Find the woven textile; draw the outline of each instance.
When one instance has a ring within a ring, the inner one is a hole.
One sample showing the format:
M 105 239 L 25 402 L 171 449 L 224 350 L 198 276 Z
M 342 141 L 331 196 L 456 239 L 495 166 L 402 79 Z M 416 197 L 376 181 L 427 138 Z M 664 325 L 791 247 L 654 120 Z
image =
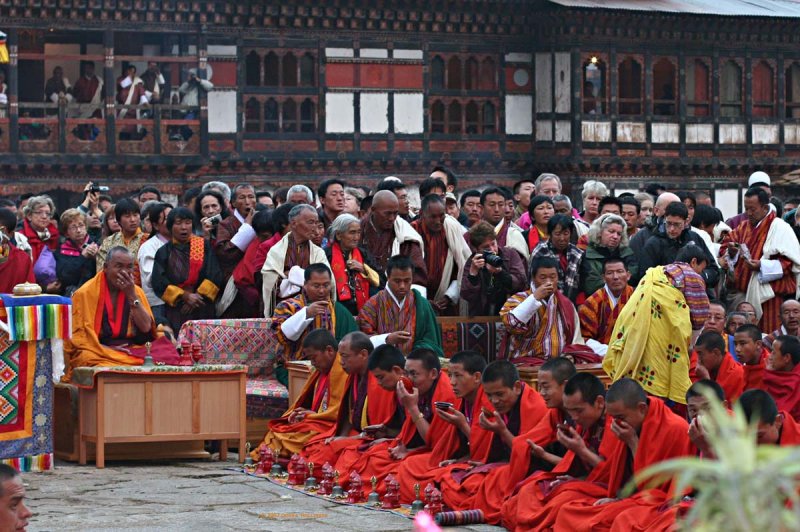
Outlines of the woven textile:
M 72 328 L 72 315 L 70 299 L 59 296 L 48 296 L 15 297 L 4 294 L 0 296 L 7 315 L 7 321 L 10 339 L 14 341 L 31 341 L 52 338 L 70 338 Z
M 289 405 L 288 394 L 288 389 L 282 384 L 272 377 L 256 378 L 247 380 L 246 389 L 246 412 L 248 418 L 278 418 L 287 410 Z
M 247 364 L 249 377 L 266 376 L 271 374 L 278 355 L 282 350 L 275 334 L 271 329 L 271 319 L 257 318 L 253 319 L 231 319 L 199 320 L 186 322 L 181 329 L 178 340 L 200 344 L 204 362 L 226 364 Z
M 461 322 L 457 323 L 447 322 L 441 324 L 443 346 L 445 357 L 449 358 L 459 351 L 468 350 L 476 350 L 485 356 L 488 362 L 496 360 L 501 349 L 503 334 L 503 325 L 498 321 L 490 322 L 468 323 Z
M 52 406 L 53 388 L 51 379 L 52 369 L 51 345 L 49 341 L 35 342 L 11 342 L 6 333 L 0 333 L 0 462 L 6 463 L 21 471 L 31 471 L 48 470 L 52 468 L 53 439 L 52 434 Z

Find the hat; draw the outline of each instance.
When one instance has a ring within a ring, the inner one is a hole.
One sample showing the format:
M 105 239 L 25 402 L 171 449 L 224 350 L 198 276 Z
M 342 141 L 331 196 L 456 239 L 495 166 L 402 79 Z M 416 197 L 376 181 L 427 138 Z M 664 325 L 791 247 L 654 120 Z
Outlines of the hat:
M 756 171 L 751 174 L 748 180 L 748 188 L 761 185 L 769 187 L 771 186 L 771 180 L 768 174 L 762 171 Z
M 457 204 L 457 199 L 454 193 L 450 192 L 447 192 L 445 195 L 445 202 L 449 201 L 456 202 Z

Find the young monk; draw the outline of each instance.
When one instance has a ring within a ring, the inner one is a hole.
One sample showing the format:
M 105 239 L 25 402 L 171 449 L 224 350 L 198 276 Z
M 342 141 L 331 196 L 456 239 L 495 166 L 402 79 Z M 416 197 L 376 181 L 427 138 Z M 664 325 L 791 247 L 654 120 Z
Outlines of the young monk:
M 551 512 L 542 512 L 544 501 L 553 499 L 558 496 L 559 486 L 573 479 L 587 477 L 604 458 L 599 454 L 600 444 L 605 430 L 609 430 L 610 420 L 605 417 L 605 387 L 597 377 L 588 373 L 579 373 L 568 380 L 564 392 L 564 408 L 577 426 L 565 423 L 558 426 L 557 439 L 568 450 L 562 459 L 551 472 L 539 472 L 526 479 L 518 493 L 512 497 L 518 500 L 516 515 L 504 514 L 503 525 L 512 530 L 542 529 L 553 525 L 553 518 L 545 519 Z M 510 503 L 503 509 L 510 510 L 515 504 Z M 570 501 L 569 495 L 564 501 Z
M 351 470 L 357 471 L 361 476 L 364 485 L 368 485 L 373 475 L 379 480 L 378 491 L 383 492 L 383 480 L 388 473 L 396 474 L 400 462 L 410 454 L 428 451 L 432 448 L 432 444 L 442 437 L 450 423 L 434 415 L 435 403 L 440 402 L 455 403 L 456 399 L 448 378 L 441 378 L 441 368 L 439 359 L 435 352 L 427 348 L 419 348 L 414 350 L 406 357 L 405 370 L 408 379 L 398 380 L 396 386 L 396 396 L 405 412 L 405 420 L 398 436 L 394 439 L 379 440 L 367 449 L 363 451 L 349 449 L 342 452 L 335 467 L 342 474 L 341 483 L 346 483 Z M 381 378 L 375 374 L 380 383 Z
M 725 392 L 725 396 L 734 402 L 744 390 L 744 368 L 734 360 L 726 351 L 726 342 L 718 332 L 712 331 L 705 331 L 699 337 L 695 345 L 695 350 L 698 357 L 698 365 L 696 369 L 696 375 L 702 379 L 709 379 L 719 383 Z
M 741 396 L 739 402 L 746 418 L 751 423 L 758 422 L 757 435 L 757 442 L 762 445 L 770 445 L 791 446 L 800 445 L 800 426 L 788 412 L 779 409 L 775 400 L 766 392 L 762 390 L 749 390 Z
M 785 335 L 776 337 L 772 345 L 772 352 L 767 361 L 767 366 L 763 378 L 762 388 L 771 395 L 780 410 L 788 412 L 794 419 L 800 419 L 800 340 L 794 336 Z
M 546 415 L 530 430 L 516 437 L 512 445 L 511 457 L 508 464 L 491 472 L 488 481 L 480 487 L 474 499 L 479 500 L 488 523 L 499 523 L 503 515 L 511 514 L 515 516 L 517 498 L 507 499 L 516 489 L 520 482 L 532 473 L 542 470 L 549 471 L 560 461 L 566 450 L 557 439 L 557 426 L 571 420 L 563 405 L 563 394 L 567 381 L 576 374 L 575 366 L 568 358 L 558 357 L 549 360 L 540 367 L 537 377 L 538 390 L 548 409 Z M 506 507 L 506 502 L 513 505 L 513 510 Z
M 734 334 L 734 342 L 737 358 L 742 365 L 744 370 L 745 390 L 762 388 L 762 384 L 764 371 L 766 367 L 766 361 L 769 357 L 770 351 L 764 346 L 760 329 L 755 325 L 749 323 L 738 327 Z
M 415 498 L 414 483 L 424 487 L 430 482 L 439 484 L 442 477 L 450 474 L 451 469 L 470 460 L 485 462 L 490 446 L 493 433 L 482 428 L 478 420 L 483 407 L 491 409 L 491 404 L 485 396 L 481 383 L 482 374 L 486 367 L 486 359 L 477 351 L 461 351 L 451 357 L 448 369 L 449 378 L 457 400 L 454 405 L 442 404 L 435 405 L 435 415 L 440 417 L 450 425 L 441 438 L 433 444 L 431 452 L 418 454 L 408 457 L 400 464 L 396 476 L 400 485 L 401 503 L 411 503 Z
M 337 344 L 334 335 L 326 329 L 315 329 L 309 333 L 303 341 L 303 349 L 304 357 L 310 360 L 314 368 L 300 394 L 294 403 L 281 418 L 271 420 L 268 424 L 268 430 L 263 441 L 268 447 L 278 450 L 283 457 L 290 456 L 294 453 L 299 453 L 307 442 L 316 435 L 330 431 L 336 424 L 343 398 L 347 381 L 347 375 L 343 369 L 336 350 Z M 254 460 L 258 459 L 258 445 L 251 455 Z
M 338 346 L 339 360 L 343 370 L 348 376 L 343 402 L 335 426 L 329 430 L 314 437 L 306 443 L 301 454 L 305 457 L 308 462 L 320 467 L 326 463 L 335 464 L 340 452 L 346 448 L 354 448 L 375 438 L 396 436 L 399 431 L 399 422 L 392 428 L 389 424 L 395 413 L 396 407 L 394 388 L 387 390 L 381 387 L 368 368 L 368 361 L 373 347 L 368 335 L 359 331 L 354 331 L 344 336 Z
M 607 459 L 593 470 L 592 481 L 576 481 L 566 484 L 563 489 L 569 489 L 572 493 L 568 503 L 556 505 L 546 504 L 550 511 L 556 512 L 554 528 L 558 530 L 590 531 L 609 529 L 618 513 L 636 504 L 637 497 L 647 496 L 647 492 L 640 492 L 626 499 L 618 499 L 619 492 L 636 473 L 658 462 L 690 453 L 690 443 L 688 437 L 688 422 L 668 409 L 660 399 L 649 397 L 637 382 L 628 378 L 622 378 L 612 385 L 606 394 L 606 413 L 613 419 L 601 442 L 601 454 Z
M 516 367 L 508 360 L 497 360 L 487 366 L 482 377 L 483 389 L 492 405 L 492 409 L 484 409 L 479 417 L 479 423 L 482 428 L 493 433 L 489 451 L 484 463 L 467 464 L 441 479 L 443 499 L 447 505 L 455 509 L 487 508 L 486 493 L 491 493 L 490 497 L 496 496 L 504 479 L 494 472 L 504 471 L 510 460 L 514 437 L 531 429 L 547 414 L 547 408 L 541 396 L 532 388 L 521 381 Z M 500 502 L 493 505 L 499 512 Z

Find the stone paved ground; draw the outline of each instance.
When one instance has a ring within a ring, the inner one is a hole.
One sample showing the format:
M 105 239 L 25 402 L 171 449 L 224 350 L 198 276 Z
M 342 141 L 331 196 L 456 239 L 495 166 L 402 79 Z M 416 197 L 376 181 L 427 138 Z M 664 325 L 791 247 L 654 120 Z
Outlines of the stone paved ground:
M 28 530 L 75 530 L 88 531 L 111 530 L 182 530 L 203 531 L 244 530 L 305 532 L 337 530 L 348 531 L 411 531 L 411 521 L 395 515 L 354 507 L 342 506 L 294 492 L 266 481 L 224 469 L 236 465 L 234 453 L 228 463 L 197 461 L 173 463 L 107 462 L 105 469 L 59 462 L 52 473 L 32 473 L 24 475 L 30 506 L 35 513 Z M 497 531 L 502 530 L 488 525 L 449 530 Z

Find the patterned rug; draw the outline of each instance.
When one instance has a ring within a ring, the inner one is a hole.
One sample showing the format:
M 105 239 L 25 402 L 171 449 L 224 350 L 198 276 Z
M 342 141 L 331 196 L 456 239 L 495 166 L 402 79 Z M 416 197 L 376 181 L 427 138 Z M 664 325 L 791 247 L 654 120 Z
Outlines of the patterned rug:
M 442 340 L 445 357 L 449 358 L 459 351 L 468 350 L 473 350 L 483 354 L 488 363 L 502 357 L 498 355 L 504 333 L 502 324 L 498 321 L 474 323 L 464 322 L 455 323 L 449 322 L 441 323 Z

